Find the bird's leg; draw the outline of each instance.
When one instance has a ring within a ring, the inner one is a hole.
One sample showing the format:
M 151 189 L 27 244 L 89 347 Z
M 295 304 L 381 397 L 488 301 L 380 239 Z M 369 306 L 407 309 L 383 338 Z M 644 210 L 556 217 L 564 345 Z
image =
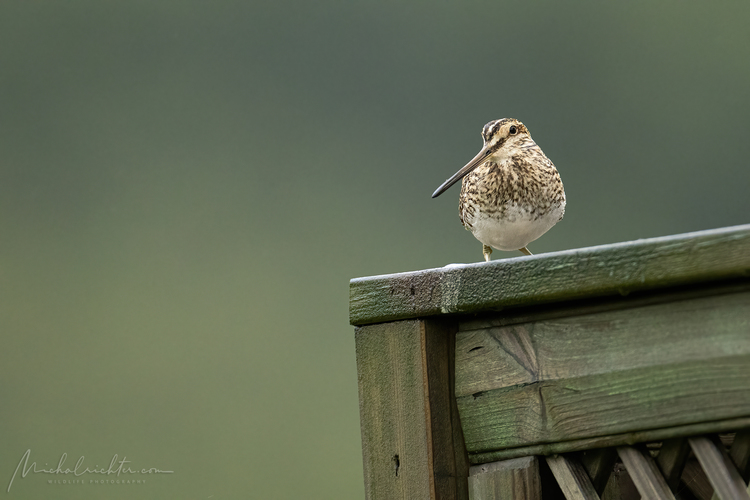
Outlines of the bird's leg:
M 525 247 L 522 248 L 518 250 L 523 253 L 525 255 L 534 255 Z
M 486 245 L 483 244 L 483 254 L 486 262 L 490 262 L 490 254 L 491 256 L 493 250 L 490 246 Z

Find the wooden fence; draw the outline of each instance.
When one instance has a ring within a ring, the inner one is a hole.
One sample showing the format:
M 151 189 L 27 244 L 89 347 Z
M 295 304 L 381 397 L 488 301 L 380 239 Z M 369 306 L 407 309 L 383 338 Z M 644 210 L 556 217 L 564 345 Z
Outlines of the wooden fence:
M 750 224 L 708 231 L 519 258 L 351 280 L 350 289 L 350 320 L 355 330 L 366 494 L 369 499 L 632 499 L 749 499 L 747 486 L 750 464 Z

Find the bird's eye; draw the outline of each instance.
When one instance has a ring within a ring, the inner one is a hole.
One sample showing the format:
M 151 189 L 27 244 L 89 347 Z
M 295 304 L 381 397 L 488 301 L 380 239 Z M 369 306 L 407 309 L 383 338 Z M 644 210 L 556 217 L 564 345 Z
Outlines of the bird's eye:
M 510 127 L 509 131 L 510 135 L 516 135 L 518 131 L 516 126 L 514 125 Z

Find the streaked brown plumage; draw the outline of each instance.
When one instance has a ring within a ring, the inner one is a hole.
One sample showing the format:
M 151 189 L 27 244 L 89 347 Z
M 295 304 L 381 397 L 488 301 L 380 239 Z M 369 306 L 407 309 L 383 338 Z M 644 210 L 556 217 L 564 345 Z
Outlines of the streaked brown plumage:
M 463 178 L 459 207 L 459 213 L 462 224 L 482 243 L 485 260 L 489 261 L 493 247 L 500 250 L 519 250 L 527 255 L 531 255 L 526 246 L 546 232 L 563 217 L 566 203 L 563 185 L 555 166 L 532 139 L 527 128 L 518 119 L 506 118 L 487 123 L 482 132 L 484 145 L 479 154 L 435 191 L 433 198 L 438 196 L 459 180 Z

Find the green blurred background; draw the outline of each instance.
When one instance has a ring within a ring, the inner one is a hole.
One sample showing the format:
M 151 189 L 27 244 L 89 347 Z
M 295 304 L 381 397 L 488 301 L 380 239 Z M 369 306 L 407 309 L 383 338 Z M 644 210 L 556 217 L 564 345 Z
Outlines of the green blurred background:
M 521 118 L 562 175 L 569 201 L 565 219 L 529 248 L 538 253 L 750 222 L 750 2 L 276 2 L 112 1 L 0 2 L 0 436 L 2 497 L 75 499 L 213 498 L 346 499 L 363 497 L 356 369 L 352 328 L 348 324 L 348 279 L 481 260 L 481 245 L 458 223 L 456 186 L 434 201 L 431 192 L 479 150 L 482 125 L 501 116 Z M 155 467 L 175 473 L 149 476 L 145 485 L 102 485 L 46 483 L 73 477 L 31 473 L 5 490 L 26 449 L 39 468 L 55 468 L 63 452 L 71 469 L 82 455 L 86 466 L 107 467 L 114 454 L 134 468 Z M 494 258 L 516 257 L 516 253 L 495 252 Z

